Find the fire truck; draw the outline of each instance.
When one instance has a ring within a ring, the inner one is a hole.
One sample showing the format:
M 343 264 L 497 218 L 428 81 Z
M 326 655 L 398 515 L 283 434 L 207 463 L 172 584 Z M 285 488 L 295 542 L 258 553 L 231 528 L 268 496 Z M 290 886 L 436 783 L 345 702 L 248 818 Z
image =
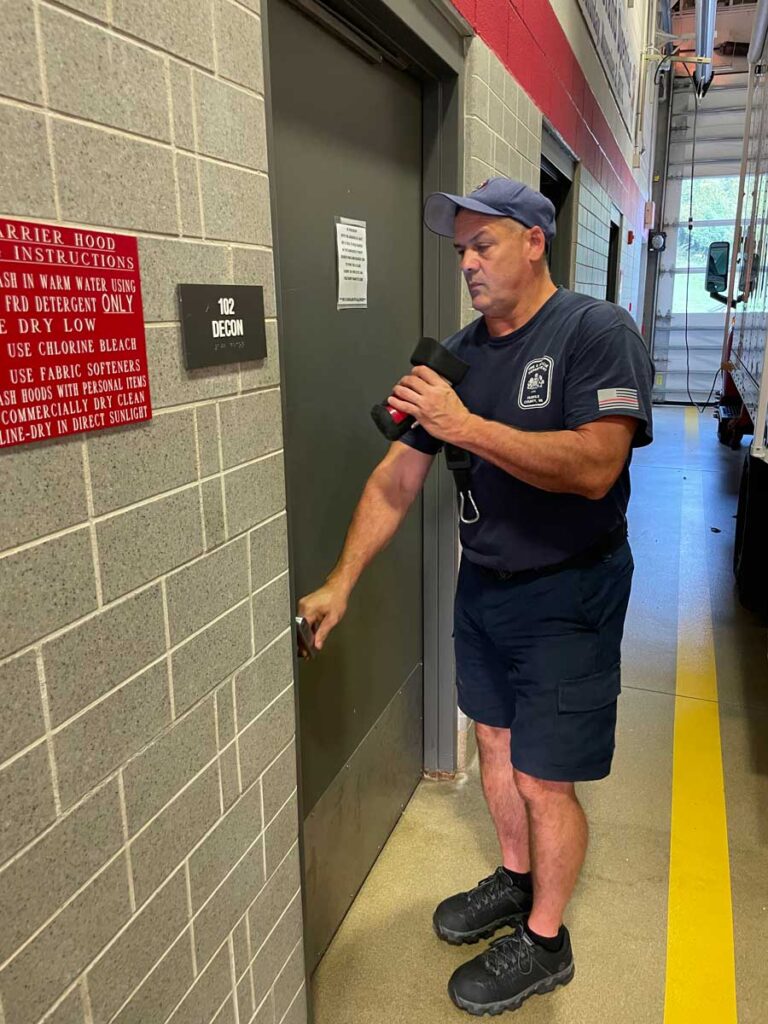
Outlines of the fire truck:
M 744 462 L 739 493 L 734 554 L 734 571 L 741 603 L 759 614 L 768 615 L 768 545 L 765 538 L 768 527 L 768 446 L 766 432 L 766 413 L 768 405 L 768 361 L 765 356 L 768 339 L 768 0 L 761 0 L 756 16 L 748 57 L 749 75 L 745 129 L 736 220 L 733 242 L 720 241 L 710 244 L 705 285 L 711 296 L 727 304 L 728 312 L 724 334 L 722 361 L 723 378 L 717 415 L 719 441 L 738 448 L 743 436 L 752 434 L 752 442 Z

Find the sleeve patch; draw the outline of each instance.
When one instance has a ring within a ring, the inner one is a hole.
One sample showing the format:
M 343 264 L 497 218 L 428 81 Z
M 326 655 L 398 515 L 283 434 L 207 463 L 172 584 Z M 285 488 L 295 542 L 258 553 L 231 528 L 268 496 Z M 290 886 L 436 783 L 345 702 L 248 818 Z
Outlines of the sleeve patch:
M 597 390 L 598 407 L 602 411 L 615 411 L 626 410 L 639 411 L 639 401 L 637 389 L 625 388 L 607 388 Z

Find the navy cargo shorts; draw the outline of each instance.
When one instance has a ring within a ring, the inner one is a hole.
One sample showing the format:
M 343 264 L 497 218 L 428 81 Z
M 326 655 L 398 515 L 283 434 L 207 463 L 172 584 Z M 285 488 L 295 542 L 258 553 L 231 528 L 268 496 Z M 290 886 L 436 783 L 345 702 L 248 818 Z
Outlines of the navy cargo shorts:
M 464 557 L 460 567 L 455 606 L 454 629 L 459 708 L 478 723 L 511 729 L 511 761 L 516 769 L 543 780 L 575 782 L 599 779 L 609 775 L 615 743 L 617 700 L 620 690 L 620 649 L 634 566 L 629 543 L 587 565 L 533 578 L 503 580 Z

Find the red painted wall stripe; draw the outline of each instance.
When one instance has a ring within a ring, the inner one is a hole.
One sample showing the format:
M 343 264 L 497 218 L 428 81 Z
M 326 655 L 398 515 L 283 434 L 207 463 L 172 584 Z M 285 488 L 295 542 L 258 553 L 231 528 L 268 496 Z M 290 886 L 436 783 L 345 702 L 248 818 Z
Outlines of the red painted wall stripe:
M 495 53 L 577 155 L 582 163 L 605 189 L 636 231 L 642 228 L 644 198 L 551 5 L 548 0 L 451 0 L 482 39 Z

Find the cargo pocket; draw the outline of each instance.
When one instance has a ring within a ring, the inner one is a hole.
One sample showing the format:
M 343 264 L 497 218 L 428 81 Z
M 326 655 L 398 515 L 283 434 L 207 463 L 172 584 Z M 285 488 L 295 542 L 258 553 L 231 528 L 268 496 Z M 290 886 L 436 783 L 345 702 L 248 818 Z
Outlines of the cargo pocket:
M 589 775 L 590 770 L 596 778 L 608 772 L 614 748 L 617 705 L 617 699 L 620 692 L 620 664 L 610 669 L 588 676 L 561 682 L 558 687 L 558 748 L 555 756 L 560 767 L 575 769 L 574 782 Z

